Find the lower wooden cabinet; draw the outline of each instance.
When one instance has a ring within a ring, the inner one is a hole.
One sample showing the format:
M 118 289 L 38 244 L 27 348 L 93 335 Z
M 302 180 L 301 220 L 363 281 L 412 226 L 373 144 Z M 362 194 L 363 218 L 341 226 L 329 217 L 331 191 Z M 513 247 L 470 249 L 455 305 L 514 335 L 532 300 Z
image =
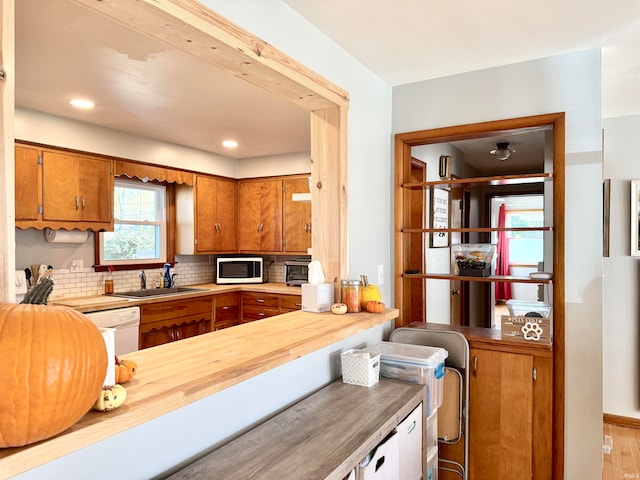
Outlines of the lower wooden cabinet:
M 143 349 L 199 335 L 211 331 L 213 295 L 195 298 L 158 302 L 141 306 L 141 319 L 139 339 L 139 348 Z
M 241 324 L 240 323 L 240 292 L 233 292 L 229 293 L 215 295 L 213 300 L 214 308 L 214 315 L 213 330 L 219 330 Z
M 245 323 L 266 318 L 296 310 L 301 309 L 301 295 L 272 294 L 253 292 L 242 292 L 242 307 L 241 322 Z
M 541 480 L 550 480 L 552 472 L 551 444 L 552 428 L 551 388 L 552 382 L 551 356 L 516 353 L 488 349 L 472 348 L 470 352 L 469 453 L 469 480 L 484 480 L 490 478 L 496 480 L 526 479 Z
M 300 310 L 302 306 L 301 299 L 301 295 L 287 295 L 281 294 L 279 296 L 280 304 L 279 302 L 280 313 L 284 313 L 292 311 Z

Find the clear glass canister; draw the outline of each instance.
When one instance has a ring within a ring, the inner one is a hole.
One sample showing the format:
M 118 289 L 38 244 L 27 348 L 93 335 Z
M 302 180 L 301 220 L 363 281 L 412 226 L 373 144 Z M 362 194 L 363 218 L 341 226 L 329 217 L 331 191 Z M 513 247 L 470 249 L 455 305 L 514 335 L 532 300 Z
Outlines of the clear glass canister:
M 347 312 L 349 313 L 360 312 L 360 292 L 361 282 L 358 280 L 341 280 L 341 302 L 347 306 Z

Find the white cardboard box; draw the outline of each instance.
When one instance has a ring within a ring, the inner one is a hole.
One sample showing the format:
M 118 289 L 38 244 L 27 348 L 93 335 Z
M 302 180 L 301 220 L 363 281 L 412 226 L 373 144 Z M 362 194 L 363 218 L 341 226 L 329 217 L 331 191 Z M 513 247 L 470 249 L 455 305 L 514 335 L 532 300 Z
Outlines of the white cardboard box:
M 313 285 L 307 283 L 301 284 L 302 292 L 302 310 L 312 312 L 323 312 L 331 310 L 331 306 L 334 302 L 334 285 L 329 283 Z

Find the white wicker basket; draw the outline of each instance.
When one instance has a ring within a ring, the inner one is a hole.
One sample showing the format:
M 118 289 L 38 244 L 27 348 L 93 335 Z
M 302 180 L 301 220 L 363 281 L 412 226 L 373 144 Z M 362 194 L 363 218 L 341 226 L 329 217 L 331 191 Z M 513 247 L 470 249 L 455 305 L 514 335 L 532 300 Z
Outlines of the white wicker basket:
M 356 349 L 351 349 L 341 353 L 341 357 L 343 382 L 346 383 L 369 387 L 373 385 L 379 381 L 380 361 L 380 357 L 379 353 L 365 352 L 367 351 Z

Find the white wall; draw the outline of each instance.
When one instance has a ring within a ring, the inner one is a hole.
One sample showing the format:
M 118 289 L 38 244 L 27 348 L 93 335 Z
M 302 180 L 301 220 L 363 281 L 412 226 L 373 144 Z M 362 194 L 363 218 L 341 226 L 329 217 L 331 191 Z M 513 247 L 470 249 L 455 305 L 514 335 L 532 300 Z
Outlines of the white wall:
M 630 257 L 630 180 L 640 179 L 640 163 L 636 148 L 640 127 L 640 115 L 608 119 L 604 121 L 605 148 L 604 165 L 604 178 L 611 178 L 610 215 L 610 256 L 603 259 L 603 342 L 604 356 L 603 401 L 605 413 L 640 419 L 640 305 L 639 301 L 640 277 L 640 257 Z
M 245 159 L 238 160 L 238 178 L 257 177 L 263 177 L 295 174 L 310 173 L 311 169 L 311 165 L 310 152 L 295 153 L 280 155 L 275 155 Z
M 125 133 L 63 118 L 27 109 L 17 108 L 15 115 L 15 139 L 30 141 L 57 146 L 168 166 L 177 166 L 199 172 L 214 174 L 234 178 L 238 178 L 238 164 L 236 160 L 207 152 Z
M 601 158 L 600 51 L 591 50 L 396 87 L 393 92 L 393 133 L 556 112 L 566 112 L 566 249 L 565 267 L 566 361 L 565 479 L 596 479 L 601 477 L 602 393 L 601 244 Z

